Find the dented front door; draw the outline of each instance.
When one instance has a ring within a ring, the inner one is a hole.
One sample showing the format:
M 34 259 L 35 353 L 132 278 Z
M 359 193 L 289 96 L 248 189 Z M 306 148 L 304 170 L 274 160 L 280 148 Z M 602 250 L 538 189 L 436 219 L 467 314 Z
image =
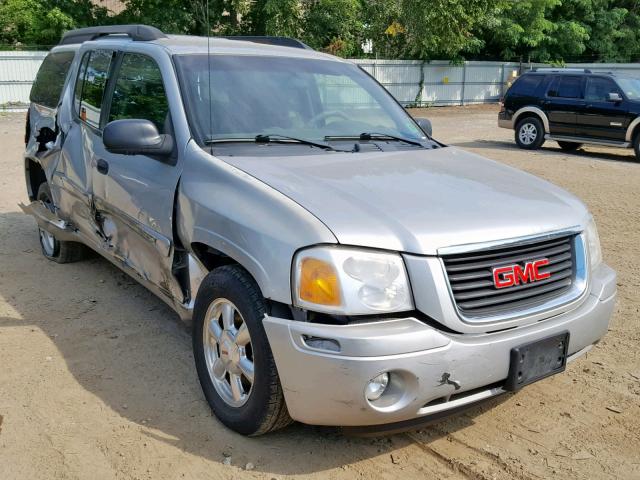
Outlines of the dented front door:
M 179 303 L 184 301 L 182 290 L 172 273 L 176 253 L 173 242 L 173 205 L 180 172 L 176 166 L 177 154 L 170 158 L 156 158 L 144 155 L 122 155 L 108 152 L 101 141 L 94 149 L 95 165 L 93 173 L 93 199 L 97 218 L 106 242 L 113 255 L 145 280 L 157 286 L 163 293 Z M 160 71 L 155 61 L 149 56 L 136 53 L 124 53 L 118 63 L 114 79 L 106 95 L 111 99 L 109 107 L 105 106 L 103 123 L 125 118 L 146 119 L 154 122 L 160 132 L 172 134 L 171 116 Z

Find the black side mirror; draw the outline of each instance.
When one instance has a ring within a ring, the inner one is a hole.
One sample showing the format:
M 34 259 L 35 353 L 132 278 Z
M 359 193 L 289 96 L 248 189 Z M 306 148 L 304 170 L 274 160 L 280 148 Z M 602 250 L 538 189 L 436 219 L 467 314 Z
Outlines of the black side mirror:
M 418 125 L 427 136 L 432 137 L 432 124 L 430 120 L 426 118 L 416 118 L 415 120 Z
M 622 101 L 622 98 L 620 94 L 616 92 L 610 92 L 608 96 L 608 101 L 617 103 Z
M 170 135 L 164 134 L 160 134 L 154 123 L 148 120 L 140 119 L 124 119 L 113 121 L 107 124 L 103 132 L 103 142 L 107 150 L 112 153 L 130 155 L 168 156 L 172 154 L 174 144 L 173 139 Z

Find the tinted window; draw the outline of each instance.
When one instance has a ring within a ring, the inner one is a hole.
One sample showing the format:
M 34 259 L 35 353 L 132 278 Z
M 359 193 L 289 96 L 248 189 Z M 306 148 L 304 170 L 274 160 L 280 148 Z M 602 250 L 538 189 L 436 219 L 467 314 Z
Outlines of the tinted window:
M 59 52 L 49 54 L 44 60 L 38 72 L 33 86 L 31 90 L 30 100 L 35 103 L 52 108 L 55 108 L 58 104 L 67 73 L 74 57 L 74 52 Z
M 606 78 L 596 77 L 587 78 L 587 84 L 585 94 L 585 99 L 592 101 L 608 101 L 609 93 L 620 93 L 620 90 L 613 81 Z
M 91 52 L 86 53 L 81 66 L 75 92 L 77 110 L 80 118 L 88 124 L 98 129 L 100 122 L 101 107 L 112 57 L 114 52 L 103 50 L 96 50 Z
M 160 132 L 164 132 L 164 125 L 169 109 L 161 74 L 160 70 L 155 61 L 145 55 L 135 54 L 125 54 L 123 58 L 116 82 L 110 112 L 109 121 L 120 119 L 146 119 L 152 121 Z
M 87 63 L 91 53 L 87 53 L 83 56 L 77 77 L 76 82 L 74 89 L 74 111 L 79 114 L 80 110 L 80 104 L 82 92 L 82 87 L 86 70 Z
M 524 75 L 515 82 L 509 90 L 509 93 L 514 95 L 533 96 L 537 88 L 545 77 L 542 75 Z
M 582 77 L 574 76 L 563 76 L 554 82 L 553 88 L 557 94 L 554 96 L 565 98 L 582 98 Z

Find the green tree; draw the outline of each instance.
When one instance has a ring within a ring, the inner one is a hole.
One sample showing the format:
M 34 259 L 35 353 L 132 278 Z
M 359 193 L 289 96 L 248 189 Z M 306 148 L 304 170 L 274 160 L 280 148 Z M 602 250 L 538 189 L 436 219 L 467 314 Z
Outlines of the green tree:
M 303 38 L 311 47 L 324 50 L 330 53 L 343 56 L 354 56 L 360 53 L 364 27 L 363 20 L 363 8 L 360 0 L 314 0 L 309 5 L 305 16 Z
M 560 0 L 523 0 L 521 1 L 507 1 L 499 5 L 500 11 L 497 21 L 493 28 L 485 29 L 483 33 L 487 41 L 487 52 L 504 59 L 523 58 L 527 60 L 531 57 L 537 58 L 543 44 L 549 41 L 556 28 L 555 24 L 548 18 L 553 8 L 560 4 Z
M 636 57 L 640 46 L 638 40 L 638 19 L 637 15 L 638 1 L 602 0 L 563 0 L 562 4 L 552 11 L 551 19 L 559 24 L 559 33 L 569 34 L 565 36 L 558 35 L 557 43 L 551 47 L 556 54 L 568 60 L 581 61 L 630 61 Z M 575 34 L 582 29 L 587 33 L 580 38 Z M 570 28 L 566 27 L 567 22 L 578 24 Z
M 94 6 L 89 0 L 1 0 L 0 5 L 0 43 L 11 45 L 21 44 L 46 46 L 57 44 L 63 32 L 73 28 L 105 22 L 106 16 L 106 9 Z
M 476 33 L 484 29 L 488 29 L 495 25 L 500 11 L 498 0 L 385 0 L 372 0 L 367 7 L 367 36 L 373 40 L 375 53 L 379 54 L 427 60 L 436 58 L 459 59 L 465 55 L 480 52 L 484 45 L 484 40 Z

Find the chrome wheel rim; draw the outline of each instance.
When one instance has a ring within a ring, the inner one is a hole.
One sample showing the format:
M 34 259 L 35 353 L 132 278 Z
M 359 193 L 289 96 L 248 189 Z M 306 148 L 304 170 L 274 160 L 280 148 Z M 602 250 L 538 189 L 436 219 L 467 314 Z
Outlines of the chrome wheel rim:
M 39 229 L 40 240 L 44 251 L 47 256 L 53 256 L 55 249 L 55 240 L 54 236 L 50 233 L 40 228 Z
M 39 227 L 39 232 L 40 240 L 42 247 L 46 255 L 50 257 L 54 255 L 55 249 L 55 238 L 52 234 L 45 230 Z M 53 206 L 49 199 L 45 194 L 45 198 L 40 200 L 44 203 L 45 207 L 53 213 L 55 213 Z
M 251 337 L 245 321 L 235 305 L 227 299 L 220 298 L 211 303 L 207 311 L 203 328 L 203 342 L 205 359 L 210 378 L 216 391 L 225 403 L 233 407 L 240 407 L 246 403 L 250 397 L 254 380 L 254 372 L 253 351 L 251 343 Z
M 526 145 L 530 145 L 536 140 L 537 136 L 537 129 L 535 125 L 531 123 L 527 123 L 522 125 L 519 131 L 519 138 L 522 143 Z

